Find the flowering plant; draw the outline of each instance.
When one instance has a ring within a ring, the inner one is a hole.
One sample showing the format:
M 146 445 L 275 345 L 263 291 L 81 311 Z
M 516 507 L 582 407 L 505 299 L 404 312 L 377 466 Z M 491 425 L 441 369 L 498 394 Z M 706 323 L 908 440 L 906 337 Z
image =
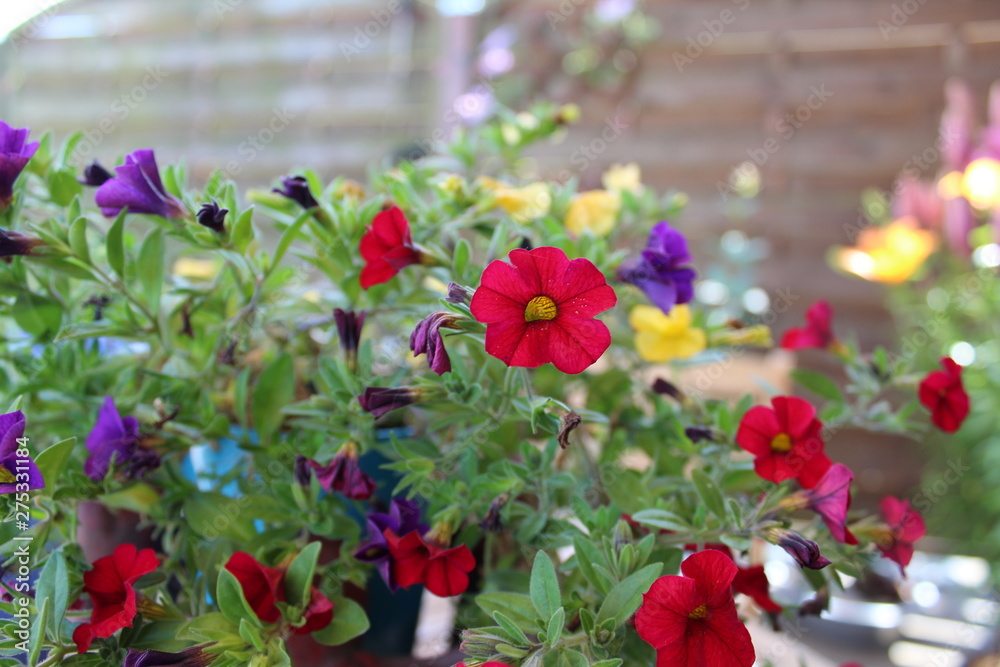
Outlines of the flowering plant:
M 845 426 L 908 434 L 928 428 L 929 416 L 883 398 L 895 386 L 916 394 L 915 369 L 881 349 L 865 355 L 837 333 L 829 305 L 815 304 L 805 326 L 781 337 L 786 348 L 820 347 L 845 367 L 851 383 L 843 389 L 822 374 L 794 372 L 811 399 L 777 395 L 757 407 L 749 391 L 735 402 L 713 398 L 702 379 L 718 377 L 735 355 L 771 345 L 767 320 L 715 324 L 693 300 L 698 261 L 676 223 L 677 197 L 658 198 L 633 169 L 618 169 L 598 196 L 578 193 L 577 181 L 532 180 L 520 153 L 532 143 L 558 135 L 569 113 L 543 105 L 460 133 L 436 155 L 374 172 L 365 186 L 339 177 L 328 184 L 308 170 L 240 199 L 234 184 L 216 175 L 198 189 L 188 185 L 182 165 L 158 165 L 152 150 L 136 150 L 111 172 L 93 164 L 79 180 L 68 162 L 78 135 L 57 151 L 48 136 L 26 145 L 27 131 L 0 126 L 0 193 L 10 191 L 0 214 L 0 312 L 6 337 L 0 391 L 9 409 L 0 419 L 0 489 L 11 520 L 0 526 L 7 571 L 0 634 L 32 664 L 289 665 L 301 646 L 343 646 L 369 631 L 363 589 L 424 589 L 457 600 L 465 665 L 643 665 L 664 663 L 750 666 L 756 656 L 736 594 L 777 619 L 794 613 L 796 601 L 773 601 L 755 543 L 779 544 L 822 591 L 882 555 L 905 568 L 924 529 L 921 517 L 907 502 L 886 498 L 881 518 L 850 510 L 852 472 L 836 460 L 835 435 Z M 945 360 L 945 379 L 932 372 L 919 391 L 938 425 L 960 426 L 961 371 Z M 94 506 L 138 519 L 147 532 L 95 541 Z M 226 447 L 235 453 L 228 467 L 211 469 L 205 458 Z

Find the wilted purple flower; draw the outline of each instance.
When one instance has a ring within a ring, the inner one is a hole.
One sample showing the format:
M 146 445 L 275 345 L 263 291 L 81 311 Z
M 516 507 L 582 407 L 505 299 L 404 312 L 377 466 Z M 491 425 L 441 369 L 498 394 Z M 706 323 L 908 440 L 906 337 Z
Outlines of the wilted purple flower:
M 31 457 L 18 455 L 17 450 L 22 448 L 22 454 L 26 454 L 25 449 L 19 446 L 18 440 L 24 436 L 26 422 L 24 414 L 20 411 L 0 415 L 0 494 L 14 493 L 17 489 L 18 480 L 22 483 L 27 482 L 29 490 L 46 488 L 42 475 Z
M 217 202 L 213 199 L 210 203 L 203 203 L 196 217 L 199 224 L 215 232 L 220 234 L 225 232 L 225 218 L 229 211 L 225 208 L 221 208 Z
M 693 297 L 693 282 L 697 274 L 692 268 L 681 266 L 691 261 L 684 236 L 678 231 L 671 228 L 668 222 L 660 222 L 652 228 L 646 248 L 642 253 L 641 259 L 635 259 L 622 264 L 618 271 L 619 279 L 639 287 L 656 306 L 667 313 L 676 305 L 690 302 Z
M 669 396 L 675 400 L 682 403 L 686 400 L 686 397 L 678 387 L 672 383 L 662 378 L 657 378 L 652 385 L 652 390 L 657 394 Z
M 357 354 L 361 333 L 366 315 L 366 311 L 346 311 L 337 307 L 334 311 L 334 317 L 339 337 L 340 345 L 345 354 L 349 366 L 353 369 L 357 367 Z
M 45 243 L 40 239 L 16 232 L 0 229 L 0 258 L 15 256 L 24 256 L 32 254 L 32 248 Z
M 309 458 L 297 453 L 293 471 L 293 477 L 298 484 L 302 486 L 308 486 L 310 483 L 312 466 Z
M 443 339 L 440 333 L 441 328 L 457 329 L 455 323 L 458 318 L 455 314 L 441 311 L 434 313 L 419 322 L 410 337 L 410 348 L 414 355 L 426 354 L 429 367 L 440 376 L 451 371 L 451 364 L 449 355 L 443 343 Z
M 272 191 L 280 194 L 296 202 L 305 209 L 310 209 L 318 206 L 318 202 L 313 196 L 310 191 L 308 181 L 304 176 L 298 175 L 284 177 L 281 182 L 282 188 L 273 188 Z
M 348 498 L 356 500 L 366 500 L 372 495 L 376 486 L 374 480 L 361 469 L 358 462 L 357 446 L 351 442 L 346 442 L 331 461 L 325 466 L 308 459 L 303 465 L 296 461 L 296 478 L 301 484 L 300 477 L 304 472 L 302 466 L 306 465 L 314 471 L 322 487 L 329 492 L 341 492 Z
M 188 215 L 184 205 L 173 196 L 167 193 L 161 181 L 153 149 L 141 149 L 133 152 L 125 158 L 125 164 L 115 167 L 116 176 L 103 183 L 98 189 L 95 195 L 95 202 L 102 210 L 103 215 L 109 218 L 117 216 L 123 208 L 128 208 L 129 212 L 156 215 L 166 218 L 182 218 Z
M 444 299 L 450 303 L 461 304 L 469 304 L 471 297 L 471 290 L 468 288 L 453 282 L 448 284 L 448 296 Z
M 485 517 L 477 524 L 484 530 L 489 532 L 500 533 L 503 529 L 503 523 L 499 513 L 510 499 L 510 493 L 503 493 L 492 501 Z
M 404 499 L 393 499 L 388 513 L 374 513 L 367 516 L 367 535 L 364 541 L 359 544 L 354 556 L 359 561 L 376 565 L 381 576 L 390 590 L 395 592 L 398 588 L 391 571 L 391 557 L 384 533 L 389 528 L 397 535 L 403 536 L 415 530 L 422 534 L 427 531 L 427 526 L 420 523 L 420 510 L 415 502 Z
M 163 652 L 149 649 L 145 650 L 129 649 L 122 667 L 205 667 L 214 661 L 219 655 L 203 652 L 207 645 L 190 647 L 178 653 Z
M 154 451 L 138 446 L 137 445 L 131 458 L 125 467 L 124 474 L 128 479 L 138 479 L 144 477 L 146 473 L 154 470 L 160 467 L 162 463 L 160 456 Z
M 386 413 L 418 402 L 421 397 L 421 390 L 416 387 L 367 387 L 362 395 L 358 397 L 363 409 L 376 417 L 380 417 Z
M 704 441 L 715 441 L 714 431 L 710 428 L 706 427 L 691 426 L 684 429 L 685 434 L 692 443 L 696 443 Z
M 103 167 L 100 163 L 95 160 L 91 164 L 84 168 L 83 175 L 83 179 L 79 179 L 79 182 L 85 185 L 93 187 L 99 187 L 109 180 L 113 178 L 113 175 Z
M 29 133 L 29 128 L 14 129 L 5 122 L 0 121 L 0 210 L 6 209 L 10 204 L 13 197 L 13 185 L 39 146 L 39 142 L 26 143 Z
M 135 453 L 139 432 L 139 422 L 132 416 L 121 418 L 112 396 L 106 396 L 94 427 L 88 436 L 86 446 L 90 454 L 85 462 L 84 471 L 95 482 L 103 480 L 106 476 L 113 457 L 120 464 L 130 461 Z
M 822 569 L 832 562 L 823 556 L 817 543 L 802 536 L 783 529 L 771 529 L 768 540 L 782 547 L 802 567 L 817 570 Z

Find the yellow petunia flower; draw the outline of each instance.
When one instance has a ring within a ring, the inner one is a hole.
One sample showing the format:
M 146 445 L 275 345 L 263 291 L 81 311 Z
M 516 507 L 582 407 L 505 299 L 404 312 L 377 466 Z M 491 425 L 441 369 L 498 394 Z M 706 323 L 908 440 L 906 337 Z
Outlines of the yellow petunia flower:
M 629 316 L 630 325 L 636 332 L 636 348 L 639 354 L 644 360 L 652 362 L 664 362 L 676 359 L 687 359 L 704 350 L 707 343 L 705 331 L 691 327 L 692 317 L 688 305 L 676 305 L 667 316 L 657 307 L 640 305 L 633 308 Z
M 477 181 L 483 189 L 492 194 L 495 205 L 505 210 L 515 222 L 522 224 L 541 217 L 549 213 L 552 202 L 552 196 L 547 184 L 540 182 L 532 183 L 523 187 L 514 187 L 492 178 L 482 177 Z
M 862 231 L 858 238 L 856 247 L 840 248 L 833 257 L 833 263 L 840 268 L 870 281 L 889 283 L 900 283 L 911 277 L 936 248 L 936 239 L 933 233 L 919 228 L 917 221 L 909 216 L 895 220 L 886 227 L 871 227 Z
M 580 193 L 574 198 L 568 209 L 565 220 L 565 226 L 573 235 L 581 236 L 586 229 L 596 236 L 605 236 L 611 232 L 615 225 L 620 208 L 620 198 L 617 193 L 604 190 L 595 190 Z
M 641 180 L 641 171 L 638 163 L 630 163 L 626 165 L 614 164 L 602 175 L 602 182 L 605 188 L 610 191 L 627 191 L 637 195 L 644 189 Z

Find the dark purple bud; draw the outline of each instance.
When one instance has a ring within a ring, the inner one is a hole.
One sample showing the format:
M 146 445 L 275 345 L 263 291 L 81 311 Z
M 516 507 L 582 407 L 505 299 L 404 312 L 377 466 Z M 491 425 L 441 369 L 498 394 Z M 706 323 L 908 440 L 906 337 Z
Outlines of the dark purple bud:
M 436 312 L 419 322 L 411 335 L 410 342 L 410 348 L 414 355 L 426 354 L 429 367 L 440 376 L 451 370 L 451 363 L 440 332 L 441 328 L 457 329 L 455 323 L 458 318 L 453 314 L 445 312 Z
M 792 532 L 778 529 L 772 531 L 772 535 L 776 539 L 776 543 L 792 556 L 801 567 L 817 570 L 821 569 L 830 564 L 830 560 L 821 555 L 819 547 L 815 542 Z
M 659 394 L 669 396 L 679 402 L 683 402 L 687 399 L 681 390 L 673 384 L 661 378 L 657 378 L 654 382 L 652 386 L 653 391 Z
M 452 282 L 448 284 L 448 296 L 444 299 L 450 303 L 461 304 L 467 304 L 470 302 L 472 291 L 468 288 L 457 284 L 457 283 Z
M 209 645 L 190 647 L 178 653 L 163 652 L 150 649 L 145 650 L 129 649 L 123 663 L 123 667 L 206 667 L 214 662 L 218 654 L 208 653 L 203 650 Z
M 281 182 L 282 188 L 273 188 L 272 191 L 280 194 L 296 202 L 305 209 L 310 209 L 318 206 L 318 203 L 311 193 L 307 179 L 304 176 L 298 175 L 284 177 Z
M 99 187 L 114 176 L 98 162 L 95 159 L 91 164 L 84 168 L 83 175 L 83 179 L 79 179 L 79 182 L 85 185 L 93 187 Z
M 354 353 L 357 351 L 362 330 L 366 315 L 366 311 L 348 311 L 338 308 L 334 310 L 334 317 L 339 336 L 341 348 L 348 354 Z
M 14 231 L 8 231 L 0 229 L 0 257 L 23 256 L 31 255 L 34 247 L 45 244 L 41 239 L 22 234 Z
M 221 234 L 225 232 L 225 226 L 224 222 L 229 209 L 221 208 L 217 202 L 213 199 L 210 203 L 203 203 L 197 215 L 197 222 L 203 226 L 210 229 L 215 232 Z
M 294 478 L 297 483 L 302 486 L 309 486 L 311 478 L 312 470 L 309 459 L 301 455 L 296 455 L 296 458 L 294 466 Z
M 705 441 L 714 441 L 715 439 L 713 431 L 711 428 L 703 427 L 686 427 L 684 431 L 689 440 L 694 443 Z
M 367 387 L 362 395 L 358 397 L 360 403 L 363 409 L 374 416 L 379 417 L 393 410 L 405 407 L 420 401 L 422 392 L 418 387 Z
M 582 417 L 574 411 L 571 411 L 563 417 L 560 429 L 557 435 L 557 440 L 561 448 L 565 449 L 570 445 L 569 436 L 582 422 Z
M 523 235 L 519 244 L 519 249 L 529 250 L 529 251 L 533 249 L 533 246 L 529 238 Z
M 478 525 L 484 530 L 489 532 L 500 533 L 503 529 L 503 524 L 499 513 L 509 500 L 510 494 L 504 493 L 493 500 L 486 515 Z
M 162 462 L 160 456 L 153 450 L 137 446 L 134 451 L 131 457 L 126 464 L 123 471 L 125 478 L 132 480 L 141 479 L 148 473 L 159 468 Z

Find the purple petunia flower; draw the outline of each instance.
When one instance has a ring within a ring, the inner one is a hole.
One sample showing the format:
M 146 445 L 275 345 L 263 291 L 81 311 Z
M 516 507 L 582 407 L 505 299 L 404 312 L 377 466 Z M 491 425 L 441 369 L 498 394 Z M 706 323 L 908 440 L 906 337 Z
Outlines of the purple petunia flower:
M 358 397 L 360 403 L 363 409 L 375 417 L 379 417 L 391 411 L 419 402 L 422 395 L 421 389 L 417 387 L 367 387 L 362 395 Z
M 139 424 L 136 418 L 129 416 L 121 418 L 112 396 L 106 396 L 94 427 L 88 436 L 86 446 L 90 454 L 85 462 L 84 471 L 95 483 L 104 480 L 113 457 L 118 465 L 130 461 L 134 456 L 139 436 Z
M 693 282 L 697 274 L 693 269 L 682 265 L 691 261 L 684 236 L 678 231 L 671 228 L 668 222 L 660 222 L 652 228 L 646 249 L 642 251 L 641 258 L 624 263 L 619 269 L 619 279 L 639 287 L 656 306 L 667 313 L 676 305 L 690 302 L 693 297 Z
M 429 367 L 439 375 L 450 372 L 452 368 L 449 355 L 443 343 L 443 339 L 440 332 L 441 328 L 458 329 L 455 325 L 457 317 L 451 313 L 445 312 L 435 312 L 418 323 L 410 338 L 410 348 L 415 356 L 426 353 Z
M 29 128 L 14 129 L 5 122 L 0 121 L 0 210 L 6 209 L 11 203 L 13 196 L 13 185 L 39 146 L 39 142 L 26 143 L 29 133 Z
M 296 202 L 305 209 L 310 209 L 318 206 L 318 203 L 311 193 L 308 181 L 304 176 L 297 175 L 283 177 L 281 182 L 282 188 L 273 188 L 272 191 L 282 195 Z
M 367 537 L 358 547 L 354 555 L 357 560 L 375 565 L 390 591 L 395 592 L 399 588 L 392 575 L 392 559 L 384 533 L 389 528 L 396 534 L 403 536 L 415 530 L 422 534 L 427 531 L 427 526 L 420 523 L 420 510 L 415 502 L 404 499 L 392 499 L 389 513 L 372 513 L 367 518 Z
M 357 447 L 353 442 L 347 442 L 326 466 L 304 457 L 296 457 L 295 478 L 302 486 L 308 483 L 308 469 L 313 470 L 322 487 L 328 492 L 341 492 L 348 498 L 356 500 L 367 500 L 375 490 L 376 484 L 359 466 Z
M 353 371 L 357 366 L 358 350 L 360 338 L 366 315 L 366 311 L 346 311 L 337 307 L 333 312 L 334 318 L 338 332 L 340 345 L 345 354 L 349 366 Z
M 149 649 L 145 650 L 129 649 L 123 663 L 123 667 L 205 667 L 214 661 L 219 655 L 203 652 L 207 645 L 189 647 L 178 653 L 163 652 Z
M 126 157 L 125 164 L 115 167 L 116 177 L 112 178 L 101 185 L 95 195 L 95 201 L 107 218 L 114 218 L 127 206 L 129 212 L 156 215 L 166 218 L 180 218 L 187 217 L 188 213 L 183 204 L 175 197 L 167 193 L 161 181 L 153 150 L 144 149 L 135 151 Z
M 25 416 L 20 410 L 10 413 L 0 415 L 0 494 L 16 493 L 18 482 L 23 483 L 27 482 L 29 490 L 45 488 L 45 484 L 42 476 L 31 456 L 20 456 L 16 453 L 19 448 L 18 439 L 23 438 L 26 424 Z M 27 475 L 26 481 L 23 475 Z

